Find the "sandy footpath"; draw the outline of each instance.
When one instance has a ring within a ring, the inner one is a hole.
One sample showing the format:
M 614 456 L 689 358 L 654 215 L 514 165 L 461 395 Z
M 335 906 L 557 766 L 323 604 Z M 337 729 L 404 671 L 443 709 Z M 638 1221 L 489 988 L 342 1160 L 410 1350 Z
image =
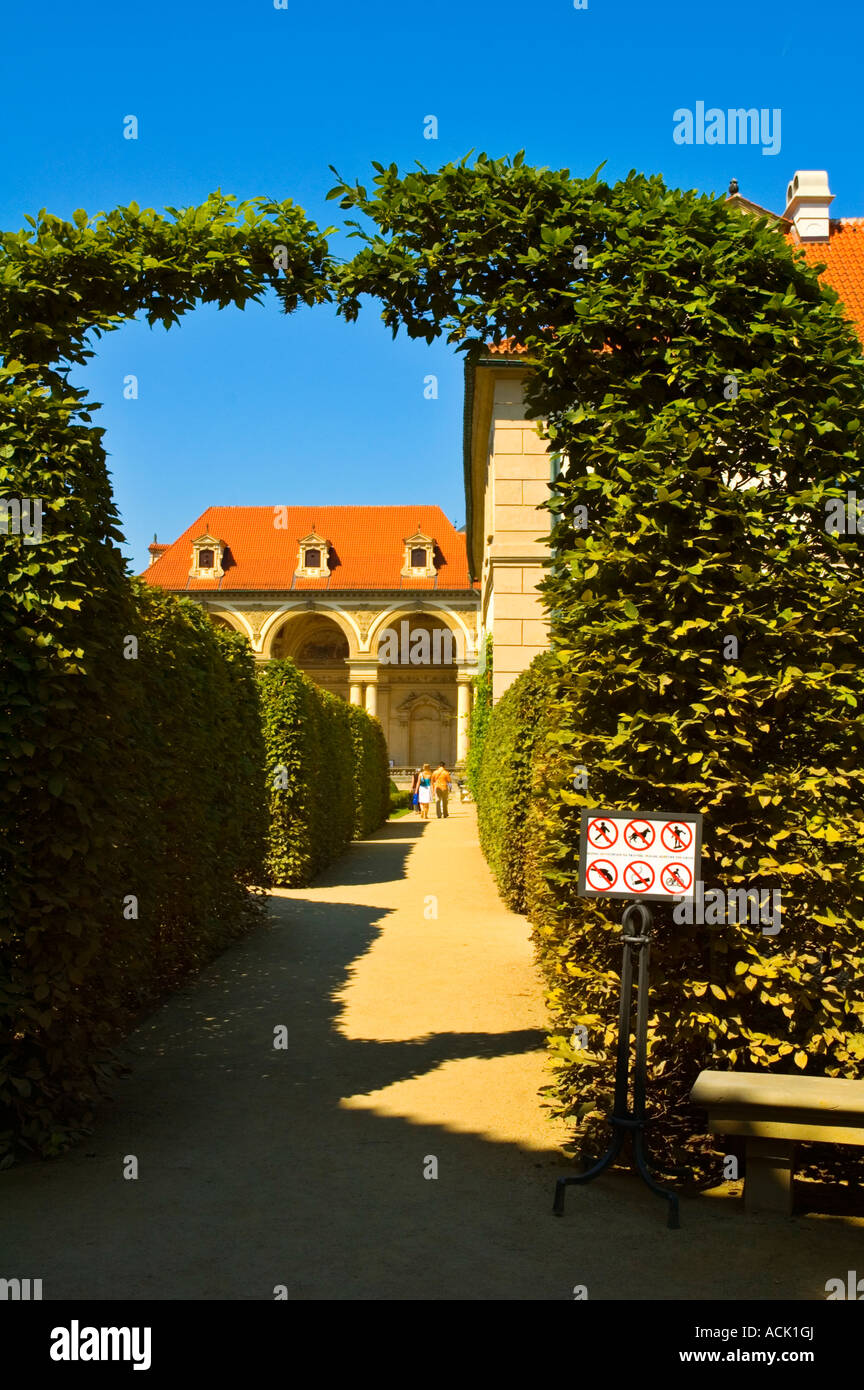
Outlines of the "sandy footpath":
M 456 804 L 448 821 L 401 818 L 356 845 L 309 888 L 272 894 L 271 923 L 227 952 L 136 1030 L 126 1049 L 132 1069 L 100 1116 L 93 1136 L 55 1161 L 19 1166 L 0 1174 L 0 1277 L 42 1278 L 44 1299 L 271 1299 L 280 1284 L 292 1299 L 571 1300 L 578 1284 L 594 1299 L 825 1299 L 825 1281 L 861 1267 L 862 1222 L 838 1217 L 748 1218 L 727 1195 L 682 1201 L 682 1230 L 666 1230 L 665 1205 L 624 1172 L 569 1192 L 564 1220 L 551 1216 L 555 1176 L 568 1170 L 559 1148 L 563 1133 L 543 1109 L 545 1012 L 526 922 L 502 906 L 478 846 L 473 808 Z M 123 1179 L 129 1155 L 138 1159 L 138 1179 Z M 288 1046 L 273 1048 L 280 1029 Z

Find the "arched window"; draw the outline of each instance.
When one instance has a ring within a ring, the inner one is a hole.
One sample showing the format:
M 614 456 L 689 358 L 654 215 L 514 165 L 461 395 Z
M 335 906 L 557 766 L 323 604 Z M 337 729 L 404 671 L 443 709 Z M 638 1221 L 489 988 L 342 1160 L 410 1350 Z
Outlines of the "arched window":
M 198 565 L 200 569 L 210 569 L 214 568 L 215 559 L 213 549 L 203 549 L 198 552 Z
M 304 567 L 308 569 L 319 569 L 321 566 L 321 553 L 320 549 L 314 548 L 308 548 L 305 550 L 304 563 Z
M 416 547 L 411 549 L 410 558 L 411 567 L 425 570 L 427 566 L 427 552 L 425 548 Z

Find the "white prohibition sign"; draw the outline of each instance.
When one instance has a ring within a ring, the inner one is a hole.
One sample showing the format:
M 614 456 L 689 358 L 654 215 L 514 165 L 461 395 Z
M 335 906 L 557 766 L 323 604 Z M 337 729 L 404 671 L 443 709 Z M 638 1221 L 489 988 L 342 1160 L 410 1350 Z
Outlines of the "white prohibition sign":
M 651 822 L 643 820 L 637 818 L 628 822 L 624 832 L 624 839 L 628 846 L 640 848 L 645 851 L 652 846 L 655 836 L 655 830 Z
M 586 882 L 594 891 L 608 891 L 614 886 L 617 879 L 617 869 L 611 861 L 606 859 L 597 859 L 588 864 L 586 870 Z
M 693 825 L 682 821 L 673 821 L 663 825 L 661 832 L 661 840 L 665 848 L 670 851 L 680 853 L 689 849 L 693 839 Z
M 600 817 L 589 822 L 586 833 L 588 841 L 592 848 L 607 849 L 614 845 L 618 836 L 618 829 L 615 823 Z
M 668 892 L 679 893 L 688 891 L 692 883 L 692 872 L 686 865 L 676 862 L 664 866 L 661 872 L 661 884 Z
M 643 861 L 636 860 L 626 864 L 623 873 L 623 880 L 628 889 L 635 893 L 647 893 L 654 884 L 654 871 L 651 866 Z

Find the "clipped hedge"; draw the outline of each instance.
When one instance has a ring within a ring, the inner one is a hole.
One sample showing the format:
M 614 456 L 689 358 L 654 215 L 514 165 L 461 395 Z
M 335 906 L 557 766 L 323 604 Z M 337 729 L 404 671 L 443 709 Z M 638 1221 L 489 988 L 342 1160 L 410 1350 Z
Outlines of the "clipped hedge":
M 492 709 L 479 777 L 481 842 L 505 900 L 530 916 L 554 1026 L 550 1041 L 555 1082 L 549 1090 L 554 1112 L 575 1122 L 574 1149 L 584 1161 L 596 1159 L 608 1142 L 607 1115 L 612 1106 L 617 1031 L 622 900 L 589 900 L 576 896 L 580 805 L 601 803 L 571 788 L 582 741 L 573 725 L 579 685 L 552 653 L 537 659 Z M 648 1055 L 648 1091 L 652 1156 L 664 1163 L 685 1163 L 695 1174 L 712 1172 L 717 1150 L 701 1114 L 689 1103 L 689 1091 L 701 1069 L 802 1070 L 815 1075 L 858 1077 L 864 1072 L 862 940 L 843 929 L 840 898 L 826 906 L 825 920 L 798 925 L 783 912 L 783 929 L 776 935 L 761 935 L 760 926 L 728 920 L 688 925 L 679 906 L 654 904 Z M 864 1166 L 856 1150 L 833 1148 L 810 1151 L 810 1172 L 860 1180 Z M 702 865 L 706 892 L 724 884 L 711 866 L 710 842 L 723 832 L 709 803 L 698 797 L 691 805 L 703 812 L 707 855 Z M 587 1030 L 588 1047 L 574 1046 L 575 1027 Z M 666 810 L 654 796 L 641 809 Z M 512 820 L 503 812 L 509 801 Z M 537 712 L 546 711 L 538 728 Z
M 21 780 L 18 835 L 36 849 L 30 861 L 13 858 L 4 839 L 0 1013 L 6 1045 L 0 1052 L 0 1159 L 5 1164 L 21 1151 L 54 1155 L 86 1128 L 99 1092 L 115 1070 L 110 1051 L 142 1009 L 259 920 L 247 887 L 261 878 L 265 827 L 264 764 L 252 657 L 241 637 L 215 629 L 197 605 L 130 587 L 118 606 L 127 632 L 115 634 L 113 662 L 104 657 L 104 684 L 97 683 L 100 662 L 67 674 L 65 698 L 56 700 L 44 747 L 31 750 L 32 773 Z M 51 748 L 71 750 L 75 732 L 82 741 L 80 759 L 52 757 Z M 84 643 L 88 616 L 86 608 L 76 639 Z M 45 759 L 58 770 L 45 779 Z
M 214 626 L 200 605 L 140 585 L 139 604 L 143 621 L 139 652 L 141 709 L 150 713 L 140 719 L 136 747 L 139 763 L 147 767 L 150 805 L 146 854 L 138 841 L 136 859 L 144 868 L 139 887 L 140 901 L 151 906 L 141 915 L 159 926 L 152 945 L 154 982 L 163 990 L 217 954 L 250 925 L 248 887 L 262 882 L 267 830 L 265 759 L 254 658 L 242 635 Z
M 465 768 L 465 780 L 476 803 L 478 796 L 478 779 L 483 756 L 483 749 L 492 708 L 493 690 L 493 637 L 487 634 L 483 649 L 483 669 L 473 680 L 474 695 L 469 725 L 469 748 Z
M 410 809 L 412 805 L 412 795 L 409 789 L 399 789 L 395 782 L 391 779 L 389 785 L 390 792 L 389 801 L 389 811 L 391 815 L 398 811 Z
M 390 780 L 386 741 L 382 727 L 376 718 L 371 717 L 360 706 L 348 705 L 354 745 L 355 837 L 360 838 L 373 833 L 384 823 L 390 813 Z
M 133 204 L 90 218 L 79 208 L 69 222 L 42 211 L 19 232 L 0 231 L 0 497 L 41 516 L 41 534 L 25 539 L 16 526 L 0 540 L 0 1164 L 18 1148 L 54 1154 L 83 1126 L 105 1070 L 104 1054 L 140 1004 L 239 930 L 248 895 L 244 885 L 261 878 L 263 748 L 256 727 L 256 689 L 249 657 L 190 613 L 135 596 L 126 571 L 102 438 L 85 391 L 69 383 L 69 369 L 87 363 L 95 340 L 142 313 L 150 324 L 172 325 L 199 302 L 242 306 L 271 289 L 287 311 L 329 299 L 327 241 L 292 203 L 246 202 L 215 194 L 201 206 L 160 213 Z M 131 656 L 130 638 L 139 640 L 138 660 Z
M 549 657 L 544 654 L 535 659 L 531 666 L 517 678 L 486 716 L 481 753 L 475 773 L 478 828 L 481 845 L 504 901 L 515 911 L 524 912 L 526 908 L 525 865 L 529 850 L 528 821 L 531 802 L 534 748 L 541 730 L 549 686 L 548 679 Z
M 385 744 L 380 725 L 362 710 L 319 688 L 289 660 L 271 661 L 259 673 L 269 786 L 270 824 L 267 869 L 272 884 L 302 887 L 343 852 L 356 834 L 370 833 L 384 821 L 389 807 L 389 778 Z

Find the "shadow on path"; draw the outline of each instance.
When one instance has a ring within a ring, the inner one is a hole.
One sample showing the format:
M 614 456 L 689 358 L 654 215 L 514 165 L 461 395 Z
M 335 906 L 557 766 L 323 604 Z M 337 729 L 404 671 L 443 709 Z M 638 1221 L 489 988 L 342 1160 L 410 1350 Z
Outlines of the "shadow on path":
M 88 1141 L 53 1162 L 13 1169 L 1 1174 L 3 1276 L 43 1278 L 45 1299 L 271 1299 L 276 1284 L 298 1299 L 569 1299 L 574 1284 L 587 1284 L 590 1298 L 824 1298 L 824 1281 L 853 1267 L 861 1232 L 840 1222 L 748 1221 L 727 1202 L 709 1199 L 683 1204 L 683 1231 L 666 1231 L 664 1205 L 622 1174 L 570 1194 L 563 1222 L 550 1215 L 557 1155 L 340 1105 L 341 1100 L 419 1076 L 452 1059 L 496 1057 L 537 1050 L 545 1039 L 536 1028 L 506 1033 L 446 1033 L 400 1042 L 346 1039 L 338 1031 L 340 989 L 387 922 L 388 910 L 355 902 L 272 897 L 272 923 L 232 948 L 142 1025 L 127 1043 L 132 1070 Z M 399 821 L 358 845 L 316 881 L 315 888 L 380 883 L 404 877 L 412 844 L 425 827 Z M 126 1157 L 138 1158 L 138 1180 L 123 1180 Z M 438 1180 L 422 1176 L 429 1154 L 438 1158 Z M 273 1049 L 274 1028 L 287 1028 L 287 1049 Z

